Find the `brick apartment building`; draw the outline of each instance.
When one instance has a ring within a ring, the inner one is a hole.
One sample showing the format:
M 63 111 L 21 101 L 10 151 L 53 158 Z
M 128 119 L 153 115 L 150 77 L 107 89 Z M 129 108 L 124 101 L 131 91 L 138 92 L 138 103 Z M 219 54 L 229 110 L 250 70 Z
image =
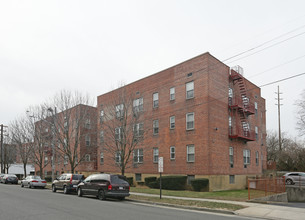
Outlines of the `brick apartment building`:
M 158 176 L 158 157 L 164 157 L 164 170 L 163 175 L 187 175 L 189 179 L 205 177 L 210 179 L 210 190 L 238 189 L 246 186 L 246 177 L 260 175 L 266 167 L 266 142 L 265 101 L 261 96 L 260 88 L 243 77 L 241 68 L 230 68 L 208 53 L 200 55 L 162 71 L 137 81 L 123 87 L 125 93 L 134 98 L 133 107 L 138 107 L 143 114 L 140 118 L 141 126 L 145 133 L 143 139 L 136 147 L 133 153 L 131 163 L 126 169 L 126 176 L 133 176 L 136 181 L 144 181 L 145 176 Z M 115 156 L 105 149 L 105 141 L 103 137 L 107 124 L 113 120 L 98 120 L 97 133 L 102 136 L 98 140 L 98 154 L 100 159 L 97 165 L 97 172 L 121 172 L 115 164 Z M 107 106 L 114 102 L 113 98 L 121 92 L 122 88 L 97 96 L 97 111 L 100 117 L 106 114 Z M 117 108 L 120 108 L 120 100 L 116 100 Z M 133 114 L 127 117 L 132 118 Z
M 36 124 L 36 130 L 39 128 L 44 130 L 43 136 L 44 152 L 43 177 L 51 177 L 52 173 L 52 161 L 53 151 L 52 146 L 54 146 L 54 173 L 55 177 L 60 175 L 62 173 L 71 172 L 71 166 L 69 160 L 75 160 L 75 164 L 77 164 L 74 171 L 76 173 L 90 173 L 97 172 L 97 127 L 96 121 L 97 115 L 97 109 L 94 107 L 86 105 L 78 105 L 65 111 L 60 112 L 56 114 L 56 120 L 55 125 L 56 131 L 52 130 L 53 117 L 48 117 L 46 120 L 37 122 L 37 123 L 41 123 L 45 126 L 39 126 Z M 39 175 L 39 166 L 35 163 L 35 170 L 37 175 Z M 69 150 L 65 150 L 66 146 L 69 146 Z M 55 135 L 53 140 L 53 134 L 55 131 Z M 71 152 L 66 155 L 65 152 Z

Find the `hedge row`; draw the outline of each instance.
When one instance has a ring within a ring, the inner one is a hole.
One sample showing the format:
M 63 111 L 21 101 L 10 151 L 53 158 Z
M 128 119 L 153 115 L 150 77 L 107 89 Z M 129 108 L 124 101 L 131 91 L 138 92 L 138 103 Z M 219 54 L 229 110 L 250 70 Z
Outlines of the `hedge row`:
M 186 188 L 186 186 L 187 176 L 166 176 L 162 177 L 162 189 L 175 190 L 185 190 Z M 145 179 L 145 183 L 148 187 L 153 188 L 159 188 L 160 186 L 160 178 L 152 177 L 148 177 L 146 178 Z
M 201 178 L 199 179 L 195 179 L 191 180 L 191 184 L 193 189 L 195 190 L 193 191 L 200 191 L 208 186 L 209 182 L 209 179 Z

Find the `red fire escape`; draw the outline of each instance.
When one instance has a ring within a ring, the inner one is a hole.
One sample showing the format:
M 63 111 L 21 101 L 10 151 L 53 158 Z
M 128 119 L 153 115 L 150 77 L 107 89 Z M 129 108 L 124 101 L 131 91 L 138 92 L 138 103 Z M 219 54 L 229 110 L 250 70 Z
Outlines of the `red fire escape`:
M 229 138 L 234 139 L 240 139 L 244 141 L 255 141 L 255 132 L 250 129 L 248 118 L 250 114 L 251 115 L 255 113 L 255 109 L 254 104 L 250 102 L 250 100 L 248 96 L 244 78 L 241 74 L 242 70 L 239 66 L 230 70 L 230 77 L 229 75 L 230 84 L 235 88 L 233 96 L 233 92 L 229 97 L 229 105 L 231 120 L 229 126 Z

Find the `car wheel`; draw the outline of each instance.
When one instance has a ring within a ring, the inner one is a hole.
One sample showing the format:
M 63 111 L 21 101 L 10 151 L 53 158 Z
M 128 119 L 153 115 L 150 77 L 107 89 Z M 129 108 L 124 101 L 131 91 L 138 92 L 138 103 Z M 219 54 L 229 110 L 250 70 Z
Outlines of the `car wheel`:
M 287 185 L 293 185 L 294 184 L 292 180 L 291 179 L 287 179 L 286 182 Z
M 99 190 L 98 193 L 98 198 L 101 200 L 106 200 L 106 198 L 104 190 Z
M 25 187 L 24 186 L 21 182 L 21 187 Z
M 77 193 L 78 197 L 82 197 L 83 193 L 80 187 L 77 189 Z
M 56 188 L 55 185 L 52 185 L 52 192 L 56 192 Z
M 63 188 L 64 194 L 68 194 L 69 192 L 67 186 L 64 186 L 64 190 Z

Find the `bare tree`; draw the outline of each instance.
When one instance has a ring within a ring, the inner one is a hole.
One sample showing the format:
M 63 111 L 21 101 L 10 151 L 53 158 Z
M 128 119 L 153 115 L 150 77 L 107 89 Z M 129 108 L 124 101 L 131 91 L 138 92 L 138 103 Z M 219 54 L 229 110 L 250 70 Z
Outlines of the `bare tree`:
M 304 89 L 301 95 L 301 99 L 297 100 L 296 103 L 297 108 L 298 106 L 297 117 L 297 129 L 298 129 L 301 136 L 304 136 L 305 134 L 305 91 Z
M 46 119 L 48 112 L 44 106 L 41 105 L 37 106 L 28 108 L 27 122 L 25 124 L 25 128 L 29 134 L 27 138 L 28 138 L 27 143 L 31 149 L 33 162 L 39 167 L 39 174 L 43 179 L 44 177 L 43 169 L 50 163 L 51 156 L 49 152 L 49 147 L 51 144 L 51 138 L 49 132 L 50 122 Z
M 52 125 L 52 132 L 54 133 L 57 145 L 56 149 L 57 157 L 63 157 L 65 162 L 69 163 L 71 168 L 71 172 L 74 173 L 76 167 L 84 160 L 86 155 L 90 155 L 92 159 L 96 158 L 96 116 L 97 118 L 96 108 L 91 106 L 93 102 L 88 95 L 84 95 L 79 92 L 74 92 L 63 90 L 54 96 L 51 100 L 49 104 L 44 104 L 51 114 L 49 118 Z
M 110 93 L 103 107 L 101 118 L 101 135 L 103 140 L 102 147 L 102 151 L 108 153 L 113 159 L 115 166 L 119 169 L 122 175 L 124 175 L 127 168 L 131 167 L 133 161 L 133 165 L 143 162 L 143 156 L 144 146 L 140 145 L 145 135 L 144 133 L 143 98 L 139 95 L 135 99 L 134 92 L 126 91 L 125 87 L 121 87 L 113 93 Z
M 29 122 L 27 118 L 22 117 L 18 119 L 16 119 L 10 123 L 9 128 L 11 143 L 15 145 L 16 147 L 16 152 L 17 156 L 23 164 L 24 174 L 25 178 L 27 174 L 26 171 L 26 167 L 31 157 L 33 152 L 32 149 L 32 145 L 33 139 L 32 134 L 28 128 L 29 128 Z

